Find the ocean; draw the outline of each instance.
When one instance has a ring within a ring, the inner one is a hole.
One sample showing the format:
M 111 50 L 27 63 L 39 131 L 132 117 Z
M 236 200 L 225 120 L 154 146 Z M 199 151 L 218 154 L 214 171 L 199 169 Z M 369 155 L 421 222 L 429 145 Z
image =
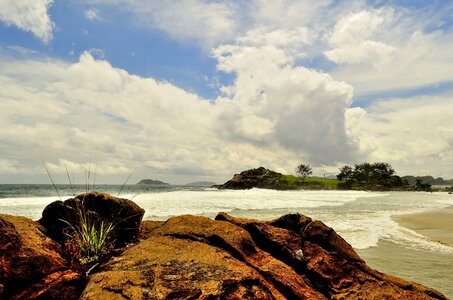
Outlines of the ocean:
M 404 227 L 393 221 L 392 216 L 441 209 L 453 205 L 453 196 L 446 193 L 338 191 L 279 191 L 258 189 L 246 190 L 218 190 L 209 188 L 181 186 L 166 186 L 160 187 L 136 185 L 126 185 L 121 193 L 121 197 L 131 199 L 146 210 L 144 220 L 165 220 L 173 216 L 184 214 L 200 215 L 214 218 L 218 212 L 225 212 L 234 216 L 267 220 L 273 219 L 287 213 L 300 213 L 322 221 L 334 229 L 353 246 L 369 266 L 384 272 L 423 284 L 441 291 L 449 298 L 453 298 L 453 246 L 433 240 Z M 25 216 L 37 220 L 46 205 L 59 198 L 52 185 L 0 185 L 0 213 Z M 121 185 L 97 185 L 96 190 L 118 195 Z M 58 189 L 62 199 L 70 198 L 73 192 L 69 185 L 59 185 Z M 85 186 L 77 186 L 76 194 L 84 191 Z

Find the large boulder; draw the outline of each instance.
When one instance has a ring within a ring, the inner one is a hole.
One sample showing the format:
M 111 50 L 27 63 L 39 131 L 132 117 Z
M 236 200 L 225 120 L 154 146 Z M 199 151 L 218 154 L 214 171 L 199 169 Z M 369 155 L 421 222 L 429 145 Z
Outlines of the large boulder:
M 72 293 L 74 300 L 81 292 L 81 274 L 75 271 L 67 271 L 68 265 L 62 254 L 60 246 L 42 233 L 42 229 L 39 224 L 29 219 L 23 217 L 4 215 L 0 215 L 0 299 L 35 299 L 37 294 L 47 294 L 42 290 L 45 289 L 49 292 L 65 290 Z M 45 278 L 54 278 L 51 284 L 39 284 Z M 58 276 L 63 272 L 71 272 L 71 278 Z M 22 293 L 26 290 L 31 292 L 27 294 Z
M 144 214 L 144 210 L 132 201 L 127 199 L 115 197 L 109 194 L 96 192 L 89 192 L 91 193 L 82 194 L 70 199 L 63 201 L 56 201 L 51 203 L 45 208 L 39 221 L 46 229 L 46 233 L 56 241 L 63 243 L 67 237 L 67 232 L 68 222 L 72 224 L 77 224 L 81 214 L 88 217 L 111 222 L 114 226 L 112 237 L 115 241 L 116 247 L 122 247 L 129 243 L 133 242 L 137 239 L 142 218 Z

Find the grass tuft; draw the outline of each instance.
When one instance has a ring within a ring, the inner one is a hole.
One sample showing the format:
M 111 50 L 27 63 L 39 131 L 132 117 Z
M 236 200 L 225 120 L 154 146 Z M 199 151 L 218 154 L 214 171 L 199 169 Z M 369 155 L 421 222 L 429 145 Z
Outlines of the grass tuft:
M 88 213 L 81 208 L 76 208 L 76 220 L 72 222 L 62 219 L 60 220 L 68 225 L 67 240 L 65 244 L 66 248 L 70 253 L 73 258 L 77 259 L 82 266 L 86 266 L 97 262 L 105 256 L 112 250 L 114 241 L 111 236 L 115 226 L 112 222 L 102 219 L 94 213 Z

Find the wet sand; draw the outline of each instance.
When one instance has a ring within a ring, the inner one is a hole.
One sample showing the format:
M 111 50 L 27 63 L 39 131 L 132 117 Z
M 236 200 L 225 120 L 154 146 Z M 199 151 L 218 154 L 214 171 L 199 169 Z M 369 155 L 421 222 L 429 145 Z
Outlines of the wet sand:
M 371 267 L 385 273 L 394 275 L 408 280 L 417 282 L 438 290 L 445 294 L 447 298 L 453 299 L 453 286 L 451 282 L 453 274 L 453 254 L 449 253 L 432 252 L 403 246 L 387 240 L 380 240 L 378 246 L 362 250 L 356 250 L 359 254 L 367 263 Z M 453 206 L 449 208 L 427 212 L 405 215 L 393 216 L 392 218 L 402 226 L 412 230 L 426 237 L 439 242 L 453 246 Z
M 453 246 L 453 207 L 450 207 L 440 210 L 407 215 L 393 216 L 392 218 L 402 226 L 408 228 L 433 240 L 438 241 Z
M 360 250 L 356 250 L 360 256 L 364 259 L 369 266 L 382 272 L 402 278 L 406 280 L 413 281 L 438 290 L 444 294 L 448 299 L 453 299 L 453 285 L 451 284 L 453 277 L 453 254 L 447 253 L 433 252 L 408 248 L 390 241 L 381 240 L 378 246 Z

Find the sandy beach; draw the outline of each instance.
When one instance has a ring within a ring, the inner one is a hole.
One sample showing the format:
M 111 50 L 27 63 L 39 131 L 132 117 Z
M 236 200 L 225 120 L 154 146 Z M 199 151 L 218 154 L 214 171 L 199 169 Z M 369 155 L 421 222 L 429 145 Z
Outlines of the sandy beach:
M 434 240 L 453 246 L 453 206 L 444 209 L 421 213 L 397 216 L 391 217 L 401 225 L 427 237 Z

